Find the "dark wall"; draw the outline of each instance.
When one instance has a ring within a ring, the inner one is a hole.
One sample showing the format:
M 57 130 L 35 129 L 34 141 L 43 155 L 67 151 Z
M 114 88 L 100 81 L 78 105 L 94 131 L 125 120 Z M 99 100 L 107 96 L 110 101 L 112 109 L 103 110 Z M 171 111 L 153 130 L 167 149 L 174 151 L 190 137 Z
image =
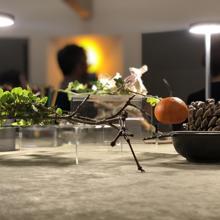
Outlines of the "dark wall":
M 28 77 L 28 40 L 26 39 L 3 38 L 2 38 L 0 38 L 0 74 L 7 71 L 12 70 L 16 70 L 26 75 L 27 79 Z
M 146 86 L 150 94 L 159 96 L 164 97 L 169 95 L 165 85 L 162 80 L 165 77 L 172 87 L 174 97 L 175 95 L 185 100 L 190 93 L 199 89 L 203 88 L 205 84 L 205 70 L 202 64 L 202 56 L 204 52 L 204 38 L 201 36 L 191 35 L 188 31 L 183 30 L 183 31 L 164 32 L 158 33 L 142 34 L 142 63 L 147 64 L 149 68 L 149 72 L 144 75 L 143 79 Z

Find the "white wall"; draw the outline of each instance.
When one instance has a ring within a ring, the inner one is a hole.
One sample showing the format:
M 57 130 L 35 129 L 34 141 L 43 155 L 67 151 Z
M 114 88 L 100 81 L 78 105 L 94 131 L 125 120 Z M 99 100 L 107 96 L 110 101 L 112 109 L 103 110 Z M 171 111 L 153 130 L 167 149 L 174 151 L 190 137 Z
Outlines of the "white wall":
M 187 29 L 191 23 L 206 21 L 220 21 L 220 15 L 219 11 L 220 7 L 220 0 L 145 0 L 94 0 L 94 17 L 85 27 L 91 32 L 95 33 L 110 34 L 121 34 L 124 40 L 125 72 L 129 66 L 141 66 L 141 34 L 149 32 L 158 32 L 172 30 L 180 30 Z
M 73 13 L 71 9 L 60 0 L 40 0 L 36 1 L 30 0 L 0 0 L 1 11 L 10 12 L 15 16 L 15 25 L 11 27 L 0 29 L 0 37 L 29 38 L 29 63 L 30 83 L 38 85 L 48 84 L 47 70 L 47 54 L 50 40 L 55 37 L 64 36 L 69 36 L 83 32 L 82 27 L 82 22 L 77 15 Z
M 93 31 L 110 32 L 121 32 L 125 33 L 132 32 L 148 32 L 163 31 L 181 29 L 188 28 L 189 24 L 200 21 L 215 20 L 220 20 L 219 8 L 220 8 L 220 0 L 148 0 L 110 0 L 112 1 L 104 0 L 94 0 L 95 3 L 94 8 L 94 17 L 90 25 Z

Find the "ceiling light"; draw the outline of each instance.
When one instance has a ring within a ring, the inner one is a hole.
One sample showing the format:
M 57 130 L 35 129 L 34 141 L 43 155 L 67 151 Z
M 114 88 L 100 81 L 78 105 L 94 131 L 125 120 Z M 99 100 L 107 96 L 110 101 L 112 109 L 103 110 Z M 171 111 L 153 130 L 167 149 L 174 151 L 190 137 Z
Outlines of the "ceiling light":
M 6 27 L 10 26 L 14 24 L 14 16 L 10 14 L 6 13 L 0 12 L 0 27 Z

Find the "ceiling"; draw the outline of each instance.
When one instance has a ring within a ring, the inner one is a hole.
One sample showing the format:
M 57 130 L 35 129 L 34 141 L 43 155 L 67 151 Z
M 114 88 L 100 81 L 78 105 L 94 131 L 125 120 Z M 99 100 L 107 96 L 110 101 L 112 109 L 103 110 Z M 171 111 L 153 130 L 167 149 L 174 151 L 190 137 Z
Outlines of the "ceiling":
M 48 31 L 53 31 L 59 33 L 65 32 L 66 33 L 73 31 L 78 32 L 84 31 L 85 32 L 125 32 L 127 31 L 146 32 L 187 28 L 190 23 L 199 21 L 216 20 L 220 21 L 220 0 L 138 0 L 94 0 L 94 11 L 93 18 L 89 21 L 82 21 L 78 15 L 62 0 L 0 0 L 0 5 L 1 11 L 10 12 L 14 14 L 16 18 L 16 29 L 30 29 Z
M 200 21 L 205 21 L 209 20 L 220 21 L 220 0 L 108 0 L 95 0 L 94 14 L 94 18 L 92 22 L 91 28 L 94 30 L 109 31 L 136 31 L 140 32 L 147 31 L 155 31 L 186 28 L 192 23 Z
M 1 11 L 11 13 L 15 16 L 16 22 L 15 29 L 23 29 L 27 30 L 29 29 L 39 31 L 55 30 L 60 31 L 67 29 L 78 29 L 81 23 L 80 19 L 77 14 L 72 11 L 62 0 L 0 0 L 0 5 Z

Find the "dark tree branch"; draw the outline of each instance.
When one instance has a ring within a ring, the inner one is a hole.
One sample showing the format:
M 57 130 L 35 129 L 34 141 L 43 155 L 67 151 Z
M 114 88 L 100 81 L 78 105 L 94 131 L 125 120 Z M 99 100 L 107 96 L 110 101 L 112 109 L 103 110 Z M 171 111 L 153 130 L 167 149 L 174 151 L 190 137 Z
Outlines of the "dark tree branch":
M 89 99 L 90 95 L 88 95 L 77 107 L 75 110 L 76 111 L 74 111 L 69 115 L 72 117 L 76 115 L 80 110 L 86 101 Z
M 115 117 L 121 114 L 127 107 L 127 106 L 131 105 L 131 100 L 136 96 L 134 95 L 130 97 L 124 105 L 117 113 L 112 116 L 108 117 L 107 120 Z
M 126 128 L 126 120 L 128 116 L 128 112 L 127 114 L 126 109 L 129 105 L 130 106 L 137 108 L 140 110 L 138 107 L 131 103 L 132 99 L 136 96 L 134 95 L 129 98 L 121 109 L 113 115 L 109 117 L 102 119 L 95 119 L 81 116 L 78 114 L 80 110 L 89 98 L 89 94 L 77 107 L 74 111 L 68 114 L 62 115 L 57 114 L 55 109 L 50 109 L 44 108 L 44 114 L 40 114 L 39 112 L 32 112 L 30 110 L 30 114 L 21 116 L 10 115 L 6 116 L 0 116 L 0 120 L 7 119 L 21 120 L 21 119 L 25 120 L 29 120 L 35 118 L 33 119 L 41 121 L 48 120 L 65 120 L 72 124 L 77 123 L 87 124 L 94 125 L 108 125 L 117 130 L 118 132 L 116 136 L 112 142 L 111 141 L 111 146 L 115 146 L 115 145 L 117 141 L 120 137 L 123 137 L 128 144 L 129 146 L 139 171 L 144 172 L 144 169 L 141 167 L 132 147 L 129 137 L 133 137 L 133 134 L 129 133 Z

